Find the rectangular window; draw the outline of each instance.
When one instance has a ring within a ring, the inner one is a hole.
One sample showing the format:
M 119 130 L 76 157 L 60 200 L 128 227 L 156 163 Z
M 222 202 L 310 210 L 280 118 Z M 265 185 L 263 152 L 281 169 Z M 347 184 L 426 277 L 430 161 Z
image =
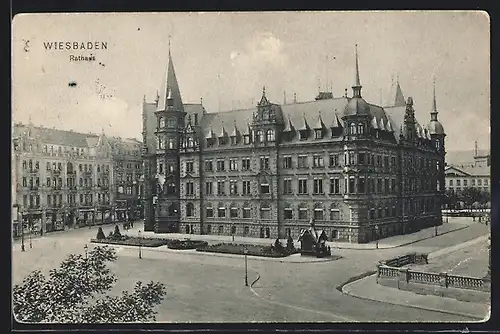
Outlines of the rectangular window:
M 206 210 L 206 217 L 209 218 L 213 218 L 214 214 L 213 209 L 212 207 L 207 207 Z
M 225 195 L 225 188 L 224 190 L 225 186 L 224 181 L 217 181 L 217 194 L 220 195 Z
M 339 156 L 336 154 L 331 154 L 329 157 L 329 167 L 338 167 L 339 165 Z
M 213 184 L 210 180 L 209 182 L 206 182 L 205 194 L 208 195 L 212 195 L 213 193 Z
M 299 189 L 298 193 L 301 194 L 307 194 L 307 179 L 302 179 L 298 180 L 298 189 Z
M 330 181 L 330 194 L 339 194 L 340 192 L 340 179 L 338 178 L 331 178 Z
M 242 210 L 243 219 L 244 218 L 250 218 L 251 214 L 251 212 L 250 208 L 246 207 L 245 206 Z
M 244 235 L 248 235 L 249 233 L 249 227 L 248 226 L 244 226 L 244 233 L 243 231 Z
M 186 195 L 194 195 L 194 183 L 192 181 L 188 181 L 187 183 L 186 181 Z
M 308 167 L 307 160 L 307 156 L 298 156 L 298 168 L 306 168 Z
M 230 183 L 230 194 L 233 195 L 234 195 L 238 194 L 237 181 L 231 180 Z
M 192 173 L 194 169 L 194 163 L 191 161 L 187 162 L 186 163 L 186 172 L 188 173 Z
M 234 171 L 238 170 L 237 161 L 236 159 L 230 159 L 229 162 L 229 170 Z
M 488 185 L 488 179 L 484 179 L 483 185 L 486 186 Z M 466 181 L 464 181 L 464 187 L 466 185 Z
M 314 194 L 323 194 L 323 180 L 321 179 L 314 179 L 313 182 L 313 190 Z
M 260 211 L 260 218 L 263 219 L 271 219 L 270 210 L 268 207 L 264 207 L 266 208 L 261 208 Z
M 389 193 L 389 187 L 390 187 L 389 183 L 389 179 L 385 179 L 384 182 L 384 193 L 387 194 Z
M 456 184 L 458 187 L 461 186 L 461 180 L 456 180 Z
M 315 139 L 322 139 L 323 137 L 323 130 L 321 129 L 316 129 L 315 132 Z
M 205 162 L 205 171 L 212 171 L 213 169 L 213 164 L 212 160 L 208 160 L 206 161 Z
M 283 182 L 283 194 L 291 194 L 292 192 L 292 184 L 291 179 L 284 179 Z
M 475 186 L 475 181 L 477 180 L 473 179 L 471 181 L 471 185 L 474 186 Z M 450 186 L 452 186 L 452 180 L 450 180 Z
M 290 156 L 285 156 L 283 159 L 283 167 L 284 169 L 288 169 L 292 168 L 292 157 Z
M 250 142 L 250 136 L 248 135 L 244 135 L 243 138 L 244 140 L 244 144 L 249 144 Z
M 313 167 L 317 168 L 321 168 L 324 167 L 324 160 L 323 156 L 320 156 L 316 155 L 314 156 L 313 157 Z
M 314 220 L 319 221 L 323 220 L 324 218 L 324 213 L 323 209 L 316 208 L 315 210 L 314 208 Z
M 360 177 L 358 180 L 358 193 L 365 193 L 366 189 L 365 179 L 364 177 Z
M 249 195 L 250 193 L 250 181 L 243 181 L 242 184 L 243 187 L 242 191 L 244 195 Z
M 260 190 L 261 194 L 269 194 L 270 192 L 270 187 L 268 183 L 262 183 L 260 187 Z
M 396 193 L 396 181 L 395 179 L 391 179 L 391 193 L 394 193 L 392 194 Z
M 335 221 L 341 220 L 340 219 L 340 210 L 336 209 L 331 209 L 330 212 L 330 220 Z
M 395 170 L 396 166 L 396 157 L 391 157 L 391 169 L 394 170 Z
M 365 155 L 367 154 L 363 153 L 358 153 L 358 164 L 360 165 L 364 165 L 365 163 Z
M 350 178 L 349 179 L 349 193 L 351 194 L 355 193 L 355 181 L 354 177 Z
M 226 216 L 226 209 L 223 207 L 219 207 L 218 210 L 218 217 L 221 218 L 225 218 Z
M 477 180 L 477 185 L 480 186 L 482 186 L 482 180 L 480 179 Z M 461 185 L 460 184 L 458 180 L 457 181 L 457 186 Z
M 453 185 L 453 180 L 449 180 L 449 186 L 452 187 Z
M 290 208 L 285 208 L 284 211 L 284 219 L 288 220 L 292 219 L 292 209 Z
M 224 160 L 217 160 L 217 171 L 224 171 L 225 169 L 225 167 Z
M 298 214 L 299 212 L 299 216 L 298 218 L 302 220 L 304 220 L 308 219 L 307 208 L 299 208 Z
M 349 164 L 350 166 L 354 166 L 356 163 L 355 155 L 354 152 L 349 152 Z
M 260 169 L 263 170 L 268 170 L 269 168 L 269 157 L 261 156 L 260 159 Z
M 243 158 L 242 161 L 242 170 L 250 170 L 250 158 Z
M 230 210 L 230 218 L 237 218 L 238 216 L 238 209 L 234 207 L 231 207 Z
M 382 179 L 378 178 L 380 179 L 377 179 L 377 193 L 380 193 L 378 194 L 382 193 L 383 186 L 382 183 Z

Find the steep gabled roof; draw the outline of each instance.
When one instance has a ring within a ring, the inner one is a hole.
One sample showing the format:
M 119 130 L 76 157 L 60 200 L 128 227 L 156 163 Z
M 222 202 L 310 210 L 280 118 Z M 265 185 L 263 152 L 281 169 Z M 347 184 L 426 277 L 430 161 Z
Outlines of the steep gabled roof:
M 166 110 L 167 105 L 167 101 L 170 97 L 173 101 L 173 105 L 175 110 L 184 111 L 184 106 L 182 102 L 181 94 L 176 76 L 173 62 L 172 57 L 170 51 L 169 51 L 167 68 L 165 74 L 165 78 L 160 92 L 158 106 L 157 111 Z

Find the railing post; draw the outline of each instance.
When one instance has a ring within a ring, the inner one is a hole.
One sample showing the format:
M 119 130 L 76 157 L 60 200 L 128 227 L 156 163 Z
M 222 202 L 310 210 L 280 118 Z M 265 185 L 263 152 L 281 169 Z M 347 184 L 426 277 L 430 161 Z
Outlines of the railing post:
M 445 273 L 441 273 L 439 274 L 440 276 L 440 285 L 444 287 L 448 288 L 448 274 L 444 272 Z
M 399 268 L 398 273 L 398 290 L 400 287 L 400 283 L 408 284 L 409 275 L 408 273 L 409 269 L 407 268 Z

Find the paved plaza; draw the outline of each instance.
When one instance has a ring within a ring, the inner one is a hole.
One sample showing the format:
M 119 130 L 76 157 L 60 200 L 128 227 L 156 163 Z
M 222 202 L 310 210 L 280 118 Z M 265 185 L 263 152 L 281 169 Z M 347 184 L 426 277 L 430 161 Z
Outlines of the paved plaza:
M 319 321 L 334 322 L 357 321 L 474 321 L 472 317 L 360 299 L 342 293 L 337 288 L 351 278 L 374 269 L 377 261 L 413 251 L 422 252 L 431 252 L 488 234 L 488 226 L 470 221 L 467 228 L 419 241 L 406 246 L 384 249 L 332 249 L 333 254 L 343 256 L 339 261 L 272 261 L 249 257 L 248 264 L 249 283 L 256 281 L 251 288 L 244 285 L 244 256 L 222 256 L 190 251 L 174 251 L 166 249 L 142 248 L 142 259 L 138 258 L 138 247 L 116 246 L 118 260 L 110 265 L 119 280 L 111 293 L 118 293 L 123 290 L 132 290 L 135 281 L 160 281 L 166 285 L 166 295 L 158 310 L 157 320 L 161 322 L 261 322 L 314 322 Z M 33 270 L 38 269 L 45 273 L 56 266 L 70 253 L 83 253 L 85 244 L 95 247 L 88 241 L 96 236 L 97 228 L 86 228 L 57 234 L 49 234 L 32 240 L 33 249 L 26 242 L 26 251 L 21 253 L 19 240 L 13 243 L 13 282 L 18 283 Z M 136 235 L 142 224 L 137 223 L 128 233 Z M 102 226 L 106 235 L 114 229 L 114 225 Z M 463 224 L 468 222 L 458 221 L 456 223 Z

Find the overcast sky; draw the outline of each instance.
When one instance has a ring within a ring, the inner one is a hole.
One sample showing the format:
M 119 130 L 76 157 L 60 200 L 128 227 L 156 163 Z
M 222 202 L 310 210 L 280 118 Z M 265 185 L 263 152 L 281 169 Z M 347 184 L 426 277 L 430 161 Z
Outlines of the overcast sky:
M 141 138 L 141 106 L 144 94 L 152 102 L 164 76 L 168 54 L 168 36 L 171 35 L 171 50 L 184 103 L 199 103 L 201 98 L 208 112 L 238 108 L 249 108 L 259 100 L 264 86 L 271 102 L 283 103 L 285 90 L 287 102 L 291 103 L 296 92 L 298 101 L 314 100 L 319 87 L 332 87 L 334 96 L 343 95 L 346 87 L 350 96 L 354 79 L 354 44 L 358 44 L 360 74 L 363 98 L 372 103 L 379 104 L 388 101 L 392 78 L 398 76 L 405 97 L 413 96 L 418 122 L 427 124 L 432 105 L 432 80 L 435 75 L 439 118 L 447 132 L 447 149 L 473 149 L 475 139 L 481 148 L 488 148 L 490 139 L 490 47 L 489 18 L 484 12 L 286 12 L 248 13 L 51 14 L 15 16 L 13 27 L 13 118 L 15 122 L 28 122 L 30 115 L 33 124 L 79 131 L 100 132 L 102 128 L 107 134 Z M 46 50 L 43 43 L 56 41 L 107 41 L 108 50 Z M 97 57 L 95 62 L 70 62 L 69 55 L 91 55 Z M 76 83 L 75 88 L 68 85 L 71 81 Z

